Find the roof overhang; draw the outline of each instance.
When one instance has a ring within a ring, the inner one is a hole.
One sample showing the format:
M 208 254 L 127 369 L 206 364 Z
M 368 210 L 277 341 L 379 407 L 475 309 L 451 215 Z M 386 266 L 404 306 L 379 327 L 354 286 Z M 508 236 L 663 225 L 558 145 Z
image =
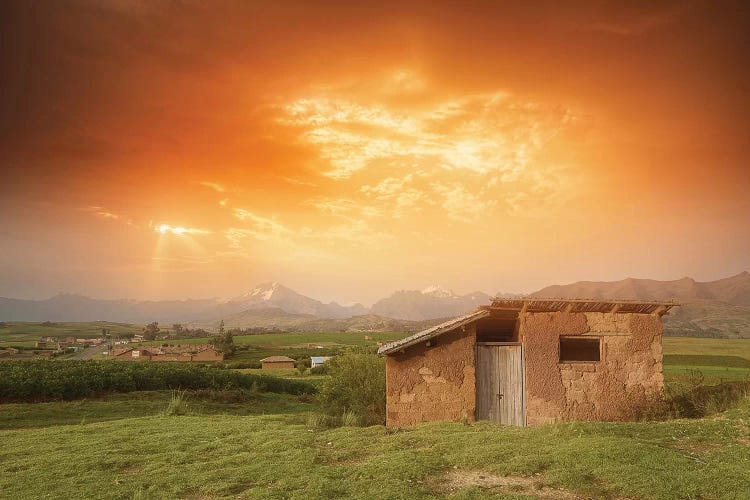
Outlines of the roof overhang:
M 421 342 L 425 341 L 474 322 L 491 314 L 489 310 L 483 309 L 479 309 L 469 314 L 455 318 L 400 340 L 389 343 L 379 348 L 378 354 L 383 355 L 391 354 Z
M 490 311 L 516 311 L 520 313 L 529 312 L 591 312 L 614 313 L 647 314 L 656 314 L 661 316 L 667 313 L 671 308 L 680 305 L 674 301 L 644 301 L 621 299 L 575 299 L 553 298 L 532 298 L 528 297 L 515 299 L 494 298 L 491 304 L 481 308 Z

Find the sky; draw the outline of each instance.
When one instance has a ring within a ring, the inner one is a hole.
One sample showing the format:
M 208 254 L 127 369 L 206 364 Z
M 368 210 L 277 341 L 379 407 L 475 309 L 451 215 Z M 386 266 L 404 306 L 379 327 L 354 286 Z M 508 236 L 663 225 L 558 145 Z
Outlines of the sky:
M 631 278 L 714 280 L 750 269 L 750 101 L 749 96 L 750 8 L 745 2 L 577 2 L 563 7 L 557 2 L 321 2 L 76 0 L 2 2 L 0 23 L 0 297 L 43 298 L 66 291 L 102 298 L 173 299 L 235 296 L 263 281 L 277 281 L 315 298 L 368 304 L 396 290 L 439 284 L 459 292 L 530 292 L 553 283 Z

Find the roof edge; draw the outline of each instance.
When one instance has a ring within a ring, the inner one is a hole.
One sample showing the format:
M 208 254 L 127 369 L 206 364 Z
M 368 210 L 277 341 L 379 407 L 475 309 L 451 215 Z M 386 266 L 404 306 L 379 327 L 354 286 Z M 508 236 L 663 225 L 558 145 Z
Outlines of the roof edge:
M 422 331 L 400 340 L 392 342 L 382 346 L 378 350 L 378 355 L 388 355 L 429 339 L 433 338 L 466 325 L 480 319 L 490 315 L 490 311 L 485 309 L 478 309 L 466 315 L 451 319 L 445 322 Z

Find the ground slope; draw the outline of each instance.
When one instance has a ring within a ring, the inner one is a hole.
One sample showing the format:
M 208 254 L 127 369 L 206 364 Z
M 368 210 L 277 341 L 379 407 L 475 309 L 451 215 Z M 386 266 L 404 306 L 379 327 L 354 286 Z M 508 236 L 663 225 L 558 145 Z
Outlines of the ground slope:
M 516 428 L 487 423 L 472 424 L 424 424 L 415 428 L 391 431 L 381 427 L 316 430 L 285 415 L 249 416 L 224 416 L 142 417 L 109 422 L 24 430 L 0 431 L 0 496 L 7 498 L 271 498 L 429 498 L 457 494 L 459 498 L 485 498 L 492 495 L 525 494 L 545 498 L 595 497 L 600 498 L 739 498 L 750 489 L 750 431 L 744 422 L 750 417 L 748 405 L 712 419 L 658 423 L 574 423 L 535 428 Z

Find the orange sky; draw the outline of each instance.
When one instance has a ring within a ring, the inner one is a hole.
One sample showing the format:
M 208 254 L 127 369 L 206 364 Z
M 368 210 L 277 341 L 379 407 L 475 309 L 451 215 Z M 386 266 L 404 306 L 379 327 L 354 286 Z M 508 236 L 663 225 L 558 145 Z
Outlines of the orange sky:
M 633 277 L 714 279 L 750 269 L 750 146 L 747 54 L 750 50 L 748 7 L 739 2 L 581 2 L 562 10 L 555 2 L 518 2 L 514 7 L 490 2 L 402 2 L 355 5 L 349 2 L 83 1 L 3 3 L 0 120 L 0 296 L 39 298 L 68 290 L 98 297 L 171 298 L 231 296 L 271 279 L 321 299 L 369 303 L 394 290 L 438 283 L 461 292 L 531 291 L 552 283 Z

